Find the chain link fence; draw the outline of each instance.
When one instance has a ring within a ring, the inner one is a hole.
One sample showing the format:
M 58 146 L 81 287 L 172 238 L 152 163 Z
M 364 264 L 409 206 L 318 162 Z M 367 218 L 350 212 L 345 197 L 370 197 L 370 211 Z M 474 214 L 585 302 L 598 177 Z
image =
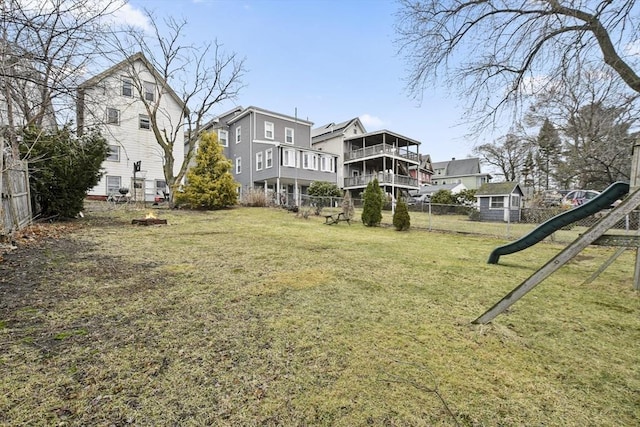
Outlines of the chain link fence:
M 521 210 L 520 222 L 479 222 L 476 206 L 451 205 L 422 203 L 408 206 L 411 219 L 411 228 L 415 230 L 435 231 L 488 236 L 508 240 L 514 240 L 524 236 L 546 221 L 565 211 L 559 207 L 541 208 L 525 208 Z M 280 207 L 306 217 L 338 214 L 342 210 L 343 197 L 316 197 L 298 194 L 273 193 L 258 205 Z M 546 240 L 567 244 L 572 242 L 610 211 L 604 210 L 593 215 L 573 223 L 553 233 Z M 640 227 L 640 212 L 634 212 L 621 220 L 609 232 L 613 234 L 635 233 Z M 392 226 L 393 216 L 393 204 L 389 200 L 383 208 L 382 226 Z M 354 221 L 359 221 L 362 212 L 363 200 L 353 198 L 352 202 L 355 209 Z M 246 205 L 252 204 L 242 202 Z

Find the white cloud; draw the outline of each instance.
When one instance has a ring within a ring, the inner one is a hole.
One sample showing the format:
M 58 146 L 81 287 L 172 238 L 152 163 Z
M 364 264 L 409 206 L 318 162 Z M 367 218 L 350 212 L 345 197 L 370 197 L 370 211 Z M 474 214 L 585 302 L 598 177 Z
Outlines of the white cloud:
M 147 17 L 142 10 L 134 8 L 134 7 L 127 3 L 113 13 L 113 20 L 117 23 L 140 28 L 146 31 L 150 31 L 151 27 L 150 23 Z
M 362 123 L 367 130 L 367 131 L 378 130 L 386 127 L 389 123 L 385 121 L 378 117 L 370 115 L 365 113 L 360 116 L 359 118 Z

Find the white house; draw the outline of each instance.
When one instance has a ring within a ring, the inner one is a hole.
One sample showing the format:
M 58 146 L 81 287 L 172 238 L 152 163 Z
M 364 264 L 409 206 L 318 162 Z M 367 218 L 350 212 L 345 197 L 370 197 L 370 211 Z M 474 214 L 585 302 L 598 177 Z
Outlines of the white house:
M 182 101 L 149 62 L 141 53 L 137 53 L 81 84 L 78 91 L 78 130 L 98 127 L 109 143 L 110 155 L 102 165 L 105 174 L 97 185 L 89 191 L 88 197 L 102 199 L 117 193 L 120 188 L 129 188 L 131 197 L 135 200 L 153 201 L 156 196 L 168 191 L 163 168 L 164 162 L 164 154 L 153 133 L 149 114 L 156 114 L 159 130 L 176 138 L 173 147 L 173 154 L 175 161 L 173 172 L 177 175 L 184 157 L 184 144 L 183 121 L 185 108 Z M 136 163 L 139 167 L 134 171 Z

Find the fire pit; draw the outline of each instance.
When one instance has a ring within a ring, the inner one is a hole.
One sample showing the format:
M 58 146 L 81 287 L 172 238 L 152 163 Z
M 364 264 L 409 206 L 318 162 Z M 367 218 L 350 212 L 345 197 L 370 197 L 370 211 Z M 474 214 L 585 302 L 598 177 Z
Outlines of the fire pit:
M 145 226 L 154 225 L 166 225 L 168 220 L 164 219 L 160 219 L 155 216 L 151 211 L 144 219 L 133 219 L 132 221 L 132 225 L 141 225 Z

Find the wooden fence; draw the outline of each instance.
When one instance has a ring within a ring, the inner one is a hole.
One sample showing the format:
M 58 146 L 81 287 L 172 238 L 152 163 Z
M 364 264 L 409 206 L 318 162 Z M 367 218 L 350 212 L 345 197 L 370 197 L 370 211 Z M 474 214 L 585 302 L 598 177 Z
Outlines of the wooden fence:
M 1 170 L 0 179 L 1 196 L 0 213 L 0 236 L 5 236 L 10 234 L 25 227 L 31 222 L 32 214 L 29 188 L 28 167 L 26 161 L 8 161 L 5 157 L 5 162 L 0 163 L 4 166 Z

